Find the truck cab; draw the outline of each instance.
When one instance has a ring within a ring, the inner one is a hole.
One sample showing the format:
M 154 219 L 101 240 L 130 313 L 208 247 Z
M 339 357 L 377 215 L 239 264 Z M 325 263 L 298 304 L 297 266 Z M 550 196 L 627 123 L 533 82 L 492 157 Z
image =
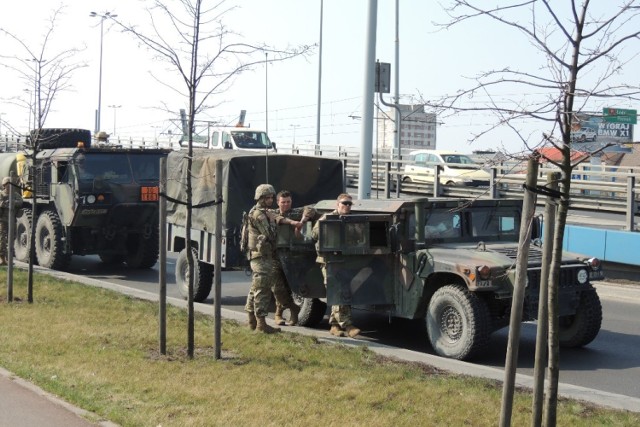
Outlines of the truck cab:
M 194 138 L 193 143 L 194 148 L 238 150 L 265 153 L 265 151 L 271 153 L 276 153 L 276 146 L 270 139 L 265 131 L 247 127 L 222 127 L 209 129 L 210 138 Z M 183 139 L 179 142 L 182 147 L 186 146 L 188 141 Z

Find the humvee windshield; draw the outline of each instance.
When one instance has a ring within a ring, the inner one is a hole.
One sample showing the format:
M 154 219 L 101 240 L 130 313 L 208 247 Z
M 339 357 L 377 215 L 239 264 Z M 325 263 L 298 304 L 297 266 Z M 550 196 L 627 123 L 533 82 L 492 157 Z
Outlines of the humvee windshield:
M 458 240 L 471 241 L 481 239 L 485 241 L 517 241 L 519 235 L 520 211 L 511 207 L 488 207 L 464 210 L 434 209 L 427 213 L 425 228 L 425 239 L 429 239 L 460 241 Z
M 119 184 L 126 184 L 135 182 L 140 183 L 153 183 L 158 181 L 159 177 L 159 160 L 163 154 L 159 153 L 121 153 L 112 152 L 108 153 L 81 153 L 75 158 L 76 174 L 80 185 L 87 184 L 92 184 L 95 180 L 99 180 Z

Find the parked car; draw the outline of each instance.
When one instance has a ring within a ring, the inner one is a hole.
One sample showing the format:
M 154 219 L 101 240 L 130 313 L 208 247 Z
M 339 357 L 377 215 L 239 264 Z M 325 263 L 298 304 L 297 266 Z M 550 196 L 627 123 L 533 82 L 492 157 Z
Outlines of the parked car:
M 441 169 L 439 176 L 439 183 L 446 185 L 471 186 L 489 186 L 490 174 L 484 170 L 468 156 L 454 151 L 434 150 L 415 150 L 410 153 L 410 157 L 415 163 L 405 165 L 404 171 L 403 182 L 420 182 L 433 183 L 434 179 L 434 166 L 439 165 Z
M 586 142 L 588 141 L 595 142 L 597 138 L 597 132 L 590 128 L 583 127 L 577 131 L 571 131 L 570 137 L 572 141 Z

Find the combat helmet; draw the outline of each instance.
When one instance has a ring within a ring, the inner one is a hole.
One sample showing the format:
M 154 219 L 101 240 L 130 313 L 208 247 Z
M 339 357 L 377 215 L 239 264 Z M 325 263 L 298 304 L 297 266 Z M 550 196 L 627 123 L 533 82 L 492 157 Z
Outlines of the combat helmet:
M 260 184 L 256 189 L 255 193 L 254 200 L 258 200 L 262 197 L 271 195 L 275 196 L 276 192 L 273 186 L 269 184 Z

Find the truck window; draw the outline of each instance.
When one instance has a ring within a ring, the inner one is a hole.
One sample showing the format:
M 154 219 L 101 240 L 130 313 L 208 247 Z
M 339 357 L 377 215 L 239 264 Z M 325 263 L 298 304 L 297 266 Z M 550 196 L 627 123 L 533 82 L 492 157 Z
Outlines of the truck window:
M 440 238 L 457 238 L 461 237 L 461 233 L 460 212 L 452 212 L 448 210 L 440 210 L 431 212 L 426 221 L 425 228 L 425 238 L 429 239 Z

